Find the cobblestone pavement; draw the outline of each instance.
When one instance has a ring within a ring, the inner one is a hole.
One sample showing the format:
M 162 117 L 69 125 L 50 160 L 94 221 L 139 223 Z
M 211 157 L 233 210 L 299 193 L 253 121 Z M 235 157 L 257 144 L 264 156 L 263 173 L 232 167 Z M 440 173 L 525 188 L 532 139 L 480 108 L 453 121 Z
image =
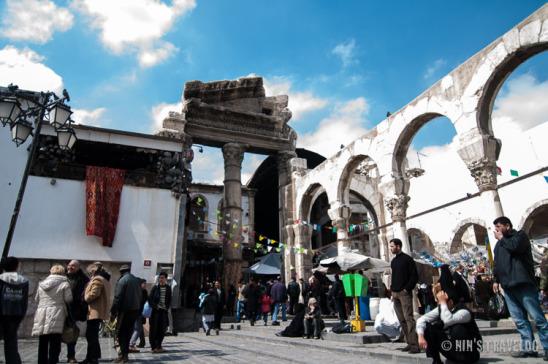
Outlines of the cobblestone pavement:
M 142 353 L 130 354 L 130 361 L 136 363 L 176 363 L 180 362 L 193 363 L 261 363 L 269 362 L 284 363 L 328 363 L 335 360 L 344 363 L 361 363 L 373 361 L 377 364 L 390 363 L 431 363 L 424 353 L 412 355 L 403 353 L 397 349 L 405 345 L 400 343 L 382 343 L 362 345 L 324 340 L 307 340 L 300 338 L 281 338 L 274 335 L 281 327 L 250 327 L 244 324 L 241 330 L 222 330 L 219 336 L 214 335 L 206 337 L 203 333 L 185 333 L 165 338 L 164 347 L 168 352 L 160 354 L 152 354 L 149 348 L 142 349 Z M 519 339 L 518 334 L 489 336 L 485 338 L 488 351 L 482 355 L 481 363 L 518 363 L 510 357 L 509 350 Z M 37 349 L 37 339 L 21 339 L 20 350 L 24 363 L 36 363 Z M 103 356 L 101 362 L 106 363 L 115 359 L 117 355 L 110 339 L 100 339 Z M 77 345 L 77 360 L 84 360 L 86 346 L 85 339 L 81 338 Z M 519 360 L 520 363 L 542 363 L 542 358 L 530 359 Z M 64 364 L 66 356 L 66 348 L 63 344 L 60 360 Z M 4 362 L 3 350 L 0 354 L 0 363 Z

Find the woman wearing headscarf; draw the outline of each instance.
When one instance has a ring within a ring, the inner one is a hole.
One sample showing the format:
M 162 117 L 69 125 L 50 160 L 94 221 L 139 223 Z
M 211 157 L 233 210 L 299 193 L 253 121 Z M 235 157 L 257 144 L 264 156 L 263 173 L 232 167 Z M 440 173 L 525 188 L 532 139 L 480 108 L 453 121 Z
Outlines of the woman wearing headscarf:
M 426 350 L 426 356 L 433 358 L 433 364 L 442 363 L 440 354 L 455 363 L 474 363 L 479 360 L 482 343 L 482 338 L 472 313 L 466 307 L 462 302 L 448 266 L 444 264 L 441 268 L 439 283 L 435 285 L 433 291 L 439 306 L 417 320 L 416 330 L 420 348 Z

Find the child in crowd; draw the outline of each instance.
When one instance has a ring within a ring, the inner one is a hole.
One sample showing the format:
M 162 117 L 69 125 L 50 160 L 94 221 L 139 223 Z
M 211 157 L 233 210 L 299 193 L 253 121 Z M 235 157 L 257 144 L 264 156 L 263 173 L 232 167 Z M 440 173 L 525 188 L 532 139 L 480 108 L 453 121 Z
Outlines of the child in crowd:
M 271 298 L 265 290 L 261 295 L 259 300 L 261 307 L 261 311 L 264 322 L 264 326 L 267 326 L 268 317 L 271 309 L 272 300 Z

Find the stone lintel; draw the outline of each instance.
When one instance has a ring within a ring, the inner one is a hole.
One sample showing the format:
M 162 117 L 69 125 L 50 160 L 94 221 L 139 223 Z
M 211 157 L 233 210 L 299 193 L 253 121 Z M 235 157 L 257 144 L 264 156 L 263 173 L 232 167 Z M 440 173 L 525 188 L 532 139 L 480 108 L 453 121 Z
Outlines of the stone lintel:
M 207 103 L 219 103 L 233 100 L 249 98 L 265 98 L 265 91 L 263 85 L 263 79 L 260 77 L 248 77 L 235 80 L 224 80 L 205 83 L 200 81 L 190 81 L 185 83 L 184 97 L 185 99 L 198 98 Z

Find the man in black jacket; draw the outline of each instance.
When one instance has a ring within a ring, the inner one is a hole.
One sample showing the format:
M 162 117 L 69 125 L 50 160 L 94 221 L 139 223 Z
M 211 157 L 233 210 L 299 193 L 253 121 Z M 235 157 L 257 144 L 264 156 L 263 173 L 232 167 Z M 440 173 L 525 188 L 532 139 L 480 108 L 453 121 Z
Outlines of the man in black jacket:
M 287 288 L 287 292 L 289 296 L 289 304 L 288 313 L 292 316 L 295 312 L 295 306 L 298 302 L 299 297 L 300 293 L 300 289 L 299 285 L 296 281 L 296 277 L 292 275 L 291 281 L 288 285 Z
M 392 298 L 394 303 L 394 307 L 397 317 L 400 322 L 407 344 L 402 350 L 413 354 L 421 352 L 418 345 L 418 338 L 415 329 L 415 320 L 413 314 L 413 290 L 418 281 L 418 275 L 415 263 L 412 257 L 402 252 L 402 240 L 395 238 L 390 241 L 390 247 L 391 253 L 395 255 L 391 262 L 392 277 L 391 286 Z
M 494 251 L 494 261 L 495 265 L 494 272 L 496 282 L 493 286 L 494 291 L 498 292 L 500 283 L 504 291 L 504 296 L 510 313 L 521 336 L 521 350 L 511 355 L 516 358 L 535 357 L 539 356 L 536 350 L 532 328 L 528 319 L 528 315 L 535 321 L 541 343 L 544 349 L 544 360 L 548 362 L 548 325 L 538 299 L 538 287 L 535 279 L 531 245 L 528 237 L 524 231 L 514 231 L 511 221 L 506 217 L 502 216 L 494 220 L 495 230 L 494 234 L 497 241 Z
M 2 258 L 2 263 L 0 268 L 0 272 L 4 271 L 0 276 L 0 329 L 3 333 L 4 343 L 5 363 L 21 364 L 21 359 L 18 350 L 17 334 L 18 328 L 27 311 L 29 283 L 27 279 L 21 275 L 17 273 L 19 262 L 17 258 L 13 257 Z
M 464 266 L 460 263 L 455 269 L 452 275 L 453 280 L 459 297 L 460 303 L 469 303 L 472 301 L 470 293 L 470 288 L 468 283 L 464 275 Z
M 335 308 L 336 310 L 341 324 L 344 324 L 347 317 L 345 303 L 345 297 L 344 288 L 341 280 L 340 279 L 338 273 L 335 276 L 335 281 L 330 292 L 335 304 Z
M 140 280 L 130 273 L 130 267 L 124 263 L 119 269 L 121 276 L 116 285 L 115 294 L 111 311 L 111 321 L 117 316 L 117 335 L 120 347 L 120 356 L 114 361 L 117 363 L 126 363 L 130 360 L 128 359 L 129 349 L 129 345 L 135 322 L 139 315 L 140 306 L 142 297 L 142 291 L 140 285 Z
M 225 291 L 221 286 L 221 285 L 220 281 L 215 281 L 214 284 L 214 289 L 218 299 L 217 304 L 217 309 L 215 313 L 214 328 L 217 332 L 221 329 L 221 324 L 222 318 L 226 304 L 226 295 Z
M 153 353 L 159 353 L 164 352 L 162 344 L 168 324 L 168 311 L 171 306 L 172 293 L 171 288 L 167 283 L 167 272 L 160 272 L 158 279 L 158 284 L 153 287 L 150 293 L 149 302 L 152 308 L 151 316 L 149 321 L 150 327 L 149 337 L 151 348 Z
M 80 262 L 77 260 L 71 260 L 67 265 L 67 276 L 71 289 L 73 300 L 69 305 L 70 312 L 74 321 L 87 321 L 87 312 L 88 308 L 83 296 L 85 288 L 89 281 L 89 279 L 80 267 Z M 75 355 L 76 340 L 75 342 L 67 344 L 67 363 L 77 363 Z

